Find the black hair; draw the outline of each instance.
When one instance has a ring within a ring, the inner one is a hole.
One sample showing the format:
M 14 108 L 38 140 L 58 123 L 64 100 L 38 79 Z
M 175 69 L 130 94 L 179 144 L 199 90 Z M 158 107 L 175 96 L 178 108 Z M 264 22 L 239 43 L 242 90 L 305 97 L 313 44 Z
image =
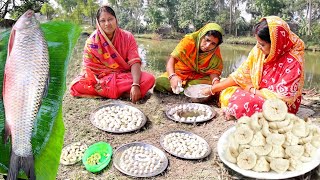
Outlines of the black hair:
M 100 16 L 102 12 L 108 12 L 109 13 L 116 18 L 115 12 L 114 11 L 111 7 L 107 6 L 103 6 L 99 8 L 97 12 L 96 18 L 99 20 Z
M 218 38 L 219 42 L 218 42 L 217 46 L 221 44 L 222 43 L 223 43 L 222 35 L 219 31 L 213 30 L 209 30 L 211 31 L 206 31 L 208 32 L 204 35 L 207 36 L 211 36 L 211 35 L 217 38 Z
M 264 20 L 263 20 L 255 25 L 253 29 L 253 33 L 258 36 L 258 37 L 264 41 L 269 42 L 267 43 L 271 43 L 270 35 L 268 26 L 267 21 L 265 18 Z

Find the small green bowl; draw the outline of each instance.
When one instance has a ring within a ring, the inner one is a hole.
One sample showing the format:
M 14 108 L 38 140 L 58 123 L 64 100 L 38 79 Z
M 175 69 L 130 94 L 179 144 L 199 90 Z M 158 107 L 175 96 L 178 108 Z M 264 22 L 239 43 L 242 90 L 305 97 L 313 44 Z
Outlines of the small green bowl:
M 98 142 L 96 143 L 91 145 L 84 153 L 83 158 L 82 156 L 82 161 L 88 171 L 95 173 L 100 171 L 106 167 L 109 163 L 111 159 L 112 153 L 112 148 L 110 144 L 103 142 Z M 95 153 L 99 153 L 101 157 L 98 164 L 96 165 L 89 165 L 87 161 L 89 157 Z M 106 154 L 109 154 L 107 157 Z

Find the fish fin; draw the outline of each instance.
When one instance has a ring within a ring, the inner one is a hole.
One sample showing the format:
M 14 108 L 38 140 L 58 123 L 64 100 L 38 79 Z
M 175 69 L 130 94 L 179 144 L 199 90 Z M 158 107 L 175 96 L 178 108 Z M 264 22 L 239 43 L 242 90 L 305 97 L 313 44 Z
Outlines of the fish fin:
M 16 180 L 19 172 L 19 156 L 17 156 L 12 150 L 11 153 L 10 164 L 8 173 L 7 180 Z
M 47 96 L 48 92 L 49 85 L 50 79 L 50 75 L 48 75 L 48 77 L 46 81 L 43 93 L 42 98 L 45 98 Z
M 6 76 L 4 72 L 3 85 L 2 92 L 2 96 L 3 98 L 5 94 L 5 90 L 4 92 L 5 88 L 5 84 Z
M 17 155 L 12 151 L 10 160 L 10 164 L 8 173 L 7 180 L 16 180 L 18 175 L 19 175 L 19 169 L 22 168 L 27 176 L 29 180 L 35 180 L 36 178 L 34 168 L 34 159 L 32 155 L 31 156 L 23 157 Z
M 22 164 L 22 168 L 26 174 L 29 180 L 34 180 L 36 179 L 34 167 L 34 159 L 33 155 L 29 155 L 31 156 L 23 157 L 20 159 L 20 163 Z
M 4 138 L 4 142 L 6 145 L 9 139 L 9 135 L 10 137 L 11 133 L 8 123 L 5 122 L 5 129 L 4 127 L 5 131 Z
M 16 31 L 14 28 L 12 28 L 9 39 L 8 44 L 7 61 L 8 59 L 9 55 L 10 56 L 14 42 Z

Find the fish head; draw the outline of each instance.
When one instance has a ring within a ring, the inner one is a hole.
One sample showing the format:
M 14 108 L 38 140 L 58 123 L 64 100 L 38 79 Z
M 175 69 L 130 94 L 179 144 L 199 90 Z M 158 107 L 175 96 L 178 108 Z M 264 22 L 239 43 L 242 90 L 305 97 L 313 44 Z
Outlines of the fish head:
M 32 10 L 28 10 L 22 15 L 21 15 L 15 24 L 13 28 L 16 30 L 23 30 L 31 28 L 37 28 L 39 25 L 38 21 L 36 20 L 34 11 Z

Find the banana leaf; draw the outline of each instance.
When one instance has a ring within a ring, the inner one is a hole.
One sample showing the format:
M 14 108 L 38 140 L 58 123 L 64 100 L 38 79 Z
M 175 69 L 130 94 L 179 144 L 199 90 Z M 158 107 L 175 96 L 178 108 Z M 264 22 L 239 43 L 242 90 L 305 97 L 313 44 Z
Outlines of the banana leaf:
M 48 45 L 50 62 L 50 81 L 47 95 L 43 100 L 38 114 L 37 115 L 37 120 L 34 126 L 32 137 L 32 142 L 33 152 L 35 159 L 35 164 L 36 178 L 40 180 L 44 179 L 47 180 L 56 179 L 64 137 L 64 126 L 62 112 L 62 103 L 63 97 L 66 87 L 66 73 L 68 62 L 70 58 L 75 44 L 79 36 L 81 31 L 80 27 L 70 23 L 69 22 L 54 22 L 50 22 L 40 25 Z M 6 174 L 9 167 L 11 143 L 4 144 L 4 120 L 5 120 L 2 96 L 3 77 L 6 58 L 8 40 L 10 32 L 7 31 L 0 34 L 0 90 L 1 94 L 0 107 L 0 174 Z M 20 178 L 26 178 L 24 172 L 20 171 Z

